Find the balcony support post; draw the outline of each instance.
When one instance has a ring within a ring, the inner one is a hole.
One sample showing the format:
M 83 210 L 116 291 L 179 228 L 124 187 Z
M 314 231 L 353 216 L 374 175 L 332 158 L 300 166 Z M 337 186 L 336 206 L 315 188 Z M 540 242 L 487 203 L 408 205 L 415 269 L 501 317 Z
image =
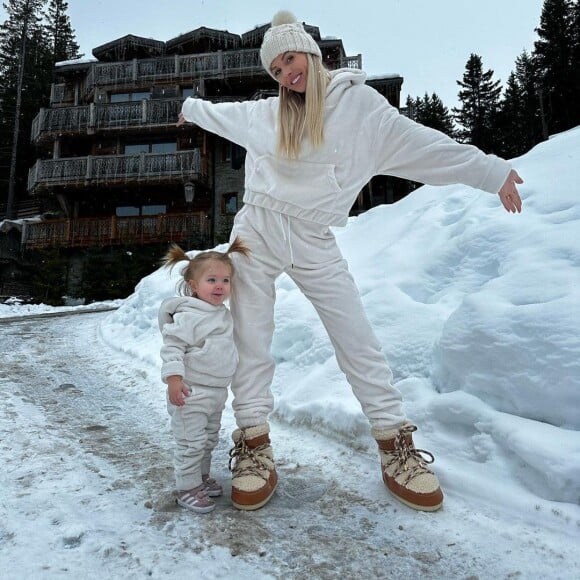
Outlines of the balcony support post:
M 85 180 L 89 180 L 92 176 L 93 156 L 88 155 L 90 156 L 87 156 L 87 163 L 86 167 Z
M 110 239 L 111 243 L 113 243 L 116 239 L 118 234 L 117 231 L 117 217 L 118 216 L 114 215 L 111 218 Z
M 89 128 L 95 129 L 94 128 L 96 124 L 96 107 L 94 102 L 93 102 L 89 104 L 89 109 L 88 128 Z

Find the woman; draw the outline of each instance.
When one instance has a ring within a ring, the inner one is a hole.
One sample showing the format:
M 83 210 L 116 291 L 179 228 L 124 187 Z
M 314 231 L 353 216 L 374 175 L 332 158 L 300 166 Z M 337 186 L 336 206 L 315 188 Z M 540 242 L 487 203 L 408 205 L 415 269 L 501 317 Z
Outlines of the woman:
M 434 511 L 442 505 L 443 495 L 436 476 L 427 466 L 434 457 L 414 449 L 412 434 L 416 427 L 407 421 L 401 406 L 401 394 L 392 386 L 392 374 L 364 312 L 356 286 L 329 227 L 345 225 L 350 208 L 364 185 L 376 174 L 387 174 L 435 185 L 462 183 L 497 194 L 508 212 L 521 212 L 521 201 L 515 184 L 523 182 L 507 162 L 467 145 L 461 145 L 442 134 L 403 117 L 377 92 L 365 84 L 366 74 L 350 68 L 328 72 L 322 65 L 320 48 L 291 13 L 278 12 L 264 36 L 260 58 L 265 69 L 279 84 L 279 97 L 264 100 L 215 104 L 192 98 L 186 99 L 177 125 L 190 121 L 246 148 L 244 206 L 236 216 L 231 237 L 241 236 L 252 251 L 250 260 L 236 261 L 237 284 L 230 301 L 240 362 L 232 381 L 237 429 L 233 435 L 235 446 L 232 450 L 232 502 L 240 509 L 254 510 L 266 504 L 274 492 L 277 480 L 267 420 L 274 403 L 270 387 L 275 369 L 270 350 L 274 326 L 275 279 L 285 271 L 315 307 L 332 341 L 338 362 L 369 421 L 380 451 L 383 481 L 396 498 L 417 510 Z

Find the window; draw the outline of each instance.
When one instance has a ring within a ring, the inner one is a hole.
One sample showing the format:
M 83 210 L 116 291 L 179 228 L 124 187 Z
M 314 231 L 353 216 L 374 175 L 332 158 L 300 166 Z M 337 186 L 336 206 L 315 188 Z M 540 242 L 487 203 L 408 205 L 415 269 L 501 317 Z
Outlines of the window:
M 129 99 L 129 94 L 127 93 L 119 93 L 115 94 L 111 94 L 110 97 L 110 102 L 112 103 L 127 102 L 131 99 Z
M 184 98 L 197 96 L 198 97 L 202 95 L 204 90 L 204 84 L 202 80 L 195 83 L 194 87 L 181 87 L 181 93 Z
M 139 208 L 134 206 L 124 206 L 122 207 L 117 207 L 116 210 L 116 216 L 121 217 L 138 216 L 140 212 L 139 213 Z
M 238 212 L 238 195 L 239 194 L 235 193 L 222 194 L 221 205 L 221 214 L 227 214 L 232 215 Z
M 177 87 L 173 86 L 153 86 L 151 92 L 151 98 L 154 99 L 175 98 L 179 98 Z
M 149 153 L 149 144 L 133 144 L 131 145 L 125 145 L 125 154 L 128 155 L 143 153 Z
M 150 92 L 148 91 L 146 92 L 135 92 L 130 94 L 130 100 L 132 101 L 149 100 L 150 98 Z
M 171 153 L 176 152 L 177 148 L 176 142 L 161 142 L 159 143 L 146 143 L 126 144 L 124 150 L 126 155 L 129 155 L 143 153 Z
M 120 206 L 116 208 L 116 215 L 119 217 L 149 216 L 167 213 L 166 212 L 166 205 L 147 205 L 142 207 L 132 206 Z
M 151 143 L 151 153 L 172 153 L 177 151 L 177 142 L 165 142 L 163 143 Z
M 155 215 L 162 214 L 166 213 L 166 206 L 164 205 L 149 205 L 147 206 L 143 206 L 141 210 L 141 215 L 145 216 L 146 215 L 150 216 L 151 215 Z
M 150 98 L 150 92 L 145 92 L 119 93 L 114 93 L 110 94 L 110 102 L 113 103 L 128 102 L 135 101 L 139 101 L 144 99 L 149 100 Z

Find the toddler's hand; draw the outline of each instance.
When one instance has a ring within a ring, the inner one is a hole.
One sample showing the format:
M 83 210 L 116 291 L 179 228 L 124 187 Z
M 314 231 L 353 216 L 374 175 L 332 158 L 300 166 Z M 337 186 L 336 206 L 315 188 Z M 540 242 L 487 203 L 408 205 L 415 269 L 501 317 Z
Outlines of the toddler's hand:
M 179 380 L 168 381 L 168 396 L 169 400 L 173 405 L 178 406 L 183 406 L 185 403 L 185 397 L 189 396 L 189 392 L 187 388 L 183 382 L 180 378 Z

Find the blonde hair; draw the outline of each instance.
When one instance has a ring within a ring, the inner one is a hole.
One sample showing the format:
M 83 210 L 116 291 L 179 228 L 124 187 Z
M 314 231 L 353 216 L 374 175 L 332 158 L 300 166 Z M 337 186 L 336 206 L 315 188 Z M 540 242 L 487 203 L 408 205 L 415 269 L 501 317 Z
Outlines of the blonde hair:
M 308 76 L 305 94 L 298 93 L 280 85 L 279 90 L 278 135 L 278 154 L 287 158 L 294 159 L 299 156 L 303 139 L 307 135 L 315 148 L 322 145 L 324 141 L 324 129 L 326 89 L 331 77 L 318 56 L 305 53 L 308 64 Z
M 234 273 L 234 266 L 230 255 L 233 253 L 239 253 L 247 257 L 250 253 L 249 248 L 243 243 L 239 237 L 236 237 L 225 253 L 213 250 L 204 251 L 199 253 L 193 257 L 189 257 L 179 245 L 175 244 L 171 245 L 163 260 L 163 266 L 172 269 L 178 263 L 184 261 L 188 262 L 181 272 L 183 278 L 178 284 L 177 290 L 179 294 L 189 296 L 194 295 L 189 282 L 200 277 L 210 261 L 218 261 L 227 265 L 230 269 L 232 277 Z

